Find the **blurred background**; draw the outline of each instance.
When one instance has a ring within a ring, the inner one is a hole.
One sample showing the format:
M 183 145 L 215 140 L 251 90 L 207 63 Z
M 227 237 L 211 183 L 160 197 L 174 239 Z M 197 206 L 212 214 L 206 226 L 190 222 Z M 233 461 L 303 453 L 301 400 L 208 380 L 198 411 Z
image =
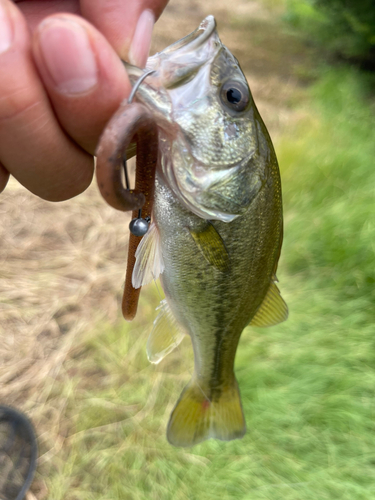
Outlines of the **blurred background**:
M 300 500 L 375 499 L 375 135 L 374 128 L 375 8 L 372 0 L 172 0 L 155 28 L 153 53 L 193 31 L 208 13 L 216 16 L 220 37 L 241 63 L 259 109 L 274 142 L 281 169 L 285 216 L 285 236 L 278 274 L 282 294 L 289 306 L 291 316 L 286 323 L 267 329 L 248 328 L 243 333 L 237 355 L 236 368 L 248 429 L 244 439 L 226 443 L 209 441 L 190 449 L 174 449 L 166 442 L 165 431 L 169 415 L 193 369 L 192 349 L 188 338 L 158 366 L 149 365 L 144 348 L 160 298 L 161 287 L 151 285 L 143 290 L 137 320 L 126 324 L 119 314 L 126 259 L 129 217 L 108 207 L 99 195 L 95 182 L 85 194 L 64 203 L 47 204 L 12 181 L 0 196 L 0 401 L 20 408 L 30 416 L 38 433 L 40 457 L 36 477 L 27 499 L 79 500 L 188 499 Z

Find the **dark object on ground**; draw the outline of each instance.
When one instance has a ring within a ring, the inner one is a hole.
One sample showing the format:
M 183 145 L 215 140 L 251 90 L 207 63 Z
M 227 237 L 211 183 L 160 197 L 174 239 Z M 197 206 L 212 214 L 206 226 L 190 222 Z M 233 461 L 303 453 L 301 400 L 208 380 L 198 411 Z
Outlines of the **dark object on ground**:
M 9 406 L 0 405 L 0 496 L 1 500 L 22 500 L 30 486 L 32 482 L 36 468 L 37 456 L 37 444 L 35 431 L 29 419 L 21 412 Z

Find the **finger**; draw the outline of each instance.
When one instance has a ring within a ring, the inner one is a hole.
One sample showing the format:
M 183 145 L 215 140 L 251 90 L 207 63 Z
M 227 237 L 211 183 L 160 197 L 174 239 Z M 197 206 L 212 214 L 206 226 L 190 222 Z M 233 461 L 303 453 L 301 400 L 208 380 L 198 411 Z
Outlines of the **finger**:
M 51 1 L 39 0 L 13 0 L 21 11 L 26 19 L 29 27 L 33 32 L 41 21 L 48 16 L 58 12 L 66 12 L 75 14 L 79 14 L 80 12 L 79 0 L 55 0 Z
M 9 173 L 0 163 L 0 193 L 4 190 L 6 186 L 9 179 Z
M 36 64 L 59 121 L 70 136 L 86 150 L 93 154 L 100 135 L 105 125 L 118 108 L 123 99 L 130 93 L 131 87 L 125 69 L 118 56 L 103 36 L 86 21 L 76 16 L 65 14 L 50 17 L 43 21 L 34 34 L 33 47 L 33 53 Z
M 30 55 L 30 42 L 28 29 L 25 20 L 15 5 L 7 0 L 0 0 L 0 8 L 3 14 L 0 14 L 0 66 L 1 70 L 0 87 L 0 161 L 6 169 L 28 189 L 39 196 L 48 200 L 57 201 L 69 198 L 80 193 L 90 184 L 93 172 L 93 158 L 71 141 L 59 126 Z
M 141 67 L 145 65 L 148 55 L 150 47 L 153 26 L 167 4 L 169 0 L 80 0 L 82 14 L 103 33 L 121 57 L 123 59 Z

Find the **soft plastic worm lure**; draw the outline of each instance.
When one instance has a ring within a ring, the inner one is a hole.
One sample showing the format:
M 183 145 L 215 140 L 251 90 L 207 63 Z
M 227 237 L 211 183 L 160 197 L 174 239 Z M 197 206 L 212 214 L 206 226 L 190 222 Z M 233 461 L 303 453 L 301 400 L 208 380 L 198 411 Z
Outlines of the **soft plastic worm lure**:
M 97 151 L 97 165 L 96 172 L 99 189 L 102 195 L 109 205 L 118 210 L 125 211 L 132 211 L 132 220 L 130 224 L 131 235 L 130 233 L 127 267 L 122 306 L 123 317 L 129 321 L 135 318 L 141 288 L 136 289 L 131 285 L 132 274 L 135 263 L 135 253 L 143 235 L 147 232 L 152 210 L 156 167 L 158 158 L 158 138 L 157 127 L 151 114 L 142 104 L 131 102 L 139 86 L 153 71 L 147 71 L 136 82 L 127 101 L 123 103 L 107 125 L 101 137 Z M 137 151 L 135 188 L 130 190 L 126 166 L 126 151 L 132 142 L 136 142 Z M 125 171 L 125 188 L 122 179 L 122 171 L 123 167 Z

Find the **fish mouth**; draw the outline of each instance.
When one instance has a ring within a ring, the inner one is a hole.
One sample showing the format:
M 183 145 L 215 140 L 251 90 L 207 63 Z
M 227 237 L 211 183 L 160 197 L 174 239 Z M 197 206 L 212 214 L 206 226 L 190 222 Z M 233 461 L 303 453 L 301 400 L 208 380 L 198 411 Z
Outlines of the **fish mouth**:
M 168 91 L 176 87 L 183 86 L 196 75 L 200 68 L 211 61 L 218 50 L 221 43 L 216 31 L 216 22 L 214 16 L 209 15 L 202 21 L 197 29 L 185 37 L 152 56 L 148 58 L 146 69 L 154 71 L 137 90 L 137 99 L 147 106 L 152 112 L 157 113 L 160 118 L 164 116 L 169 124 L 172 119 L 172 103 Z M 141 76 L 143 72 L 138 68 L 127 65 L 128 73 Z M 163 119 L 158 124 L 162 127 Z
M 174 52 L 183 48 L 189 51 L 194 51 L 200 48 L 211 36 L 214 32 L 216 28 L 216 21 L 213 15 L 209 15 L 203 20 L 197 29 L 188 35 L 169 46 L 159 54 L 169 54 Z

